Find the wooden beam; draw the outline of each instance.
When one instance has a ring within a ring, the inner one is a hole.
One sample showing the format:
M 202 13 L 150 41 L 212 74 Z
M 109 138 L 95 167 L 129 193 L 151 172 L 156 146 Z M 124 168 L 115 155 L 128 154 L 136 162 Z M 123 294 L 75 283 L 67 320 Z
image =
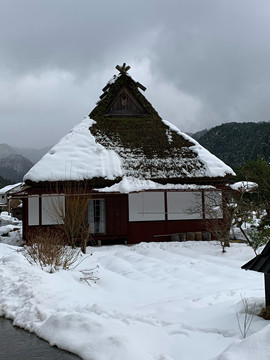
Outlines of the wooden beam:
M 145 91 L 146 89 L 146 87 L 145 87 L 141 84 L 138 82 L 136 84 L 141 90 Z
M 116 65 L 116 69 L 122 74 L 126 74 L 127 72 L 130 68 L 130 66 L 126 66 L 126 62 L 125 64 L 124 62 L 122 66 L 118 65 Z
M 109 87 L 112 85 L 108 84 L 101 90 L 104 92 L 109 89 Z

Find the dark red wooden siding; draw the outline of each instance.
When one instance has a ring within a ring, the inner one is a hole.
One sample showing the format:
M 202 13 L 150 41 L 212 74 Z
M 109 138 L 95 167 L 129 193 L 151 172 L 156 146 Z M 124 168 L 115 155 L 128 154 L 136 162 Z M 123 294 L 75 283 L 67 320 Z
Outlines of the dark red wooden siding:
M 106 234 L 94 234 L 93 236 L 95 240 L 108 241 L 111 243 L 125 241 L 130 244 L 142 242 L 159 241 L 166 241 L 170 240 L 169 234 L 195 232 L 202 232 L 207 231 L 207 220 L 183 220 L 147 221 L 129 222 L 128 207 L 128 194 L 101 194 L 90 196 L 93 198 L 105 199 L 106 213 Z M 28 200 L 24 199 L 23 209 L 24 209 L 23 219 L 24 223 L 24 240 L 28 234 L 38 228 L 38 226 L 28 226 L 28 221 L 27 217 L 28 209 Z M 44 231 L 49 228 L 57 228 L 53 226 L 43 226 Z
M 169 234 L 179 233 L 198 232 L 204 232 L 208 230 L 206 225 L 207 221 L 203 220 L 172 220 L 170 221 L 162 221 L 140 222 L 129 222 L 129 232 L 128 243 L 137 243 L 142 241 L 146 242 L 153 241 L 166 241 L 170 240 Z

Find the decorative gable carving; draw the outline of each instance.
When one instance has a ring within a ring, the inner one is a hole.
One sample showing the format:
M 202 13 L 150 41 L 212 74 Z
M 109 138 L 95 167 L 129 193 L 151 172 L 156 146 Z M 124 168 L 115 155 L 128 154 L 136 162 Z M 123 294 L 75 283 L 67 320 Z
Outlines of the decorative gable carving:
M 129 115 L 132 116 L 145 114 L 146 112 L 144 108 L 135 98 L 126 87 L 122 87 L 112 102 L 107 109 L 104 114 L 106 116 L 114 116 L 112 115 L 119 116 L 125 116 Z

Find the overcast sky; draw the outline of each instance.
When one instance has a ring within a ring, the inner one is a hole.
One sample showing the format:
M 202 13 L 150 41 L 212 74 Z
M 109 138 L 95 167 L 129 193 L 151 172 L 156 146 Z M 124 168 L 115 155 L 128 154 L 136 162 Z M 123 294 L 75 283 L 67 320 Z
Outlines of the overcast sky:
M 264 0 L 111 0 L 0 0 L 0 142 L 23 147 L 41 147 L 54 144 L 93 109 L 107 82 L 117 71 L 114 66 L 125 62 L 132 67 L 128 74 L 148 88 L 144 94 L 163 118 L 175 124 L 184 132 L 193 132 L 228 122 L 259 121 L 270 121 L 270 0 Z

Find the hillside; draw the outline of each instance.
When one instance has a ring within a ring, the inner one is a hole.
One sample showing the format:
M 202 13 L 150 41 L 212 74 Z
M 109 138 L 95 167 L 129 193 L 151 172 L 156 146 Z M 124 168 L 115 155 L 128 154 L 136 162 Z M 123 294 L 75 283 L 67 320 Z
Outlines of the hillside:
M 15 182 L 20 182 L 27 171 L 33 166 L 32 162 L 16 152 L 13 148 L 6 144 L 0 144 L 0 176 L 4 178 L 9 179 Z
M 199 137 L 195 134 L 192 135 L 197 138 L 200 144 L 206 148 L 215 155 L 221 159 L 235 170 L 240 166 L 246 163 L 249 159 L 256 160 L 258 156 L 270 162 L 270 122 L 264 122 L 256 123 L 252 122 L 242 123 L 237 123 L 233 122 L 214 127 Z
M 0 189 L 4 187 L 13 183 L 14 182 L 1 176 L 0 177 Z

